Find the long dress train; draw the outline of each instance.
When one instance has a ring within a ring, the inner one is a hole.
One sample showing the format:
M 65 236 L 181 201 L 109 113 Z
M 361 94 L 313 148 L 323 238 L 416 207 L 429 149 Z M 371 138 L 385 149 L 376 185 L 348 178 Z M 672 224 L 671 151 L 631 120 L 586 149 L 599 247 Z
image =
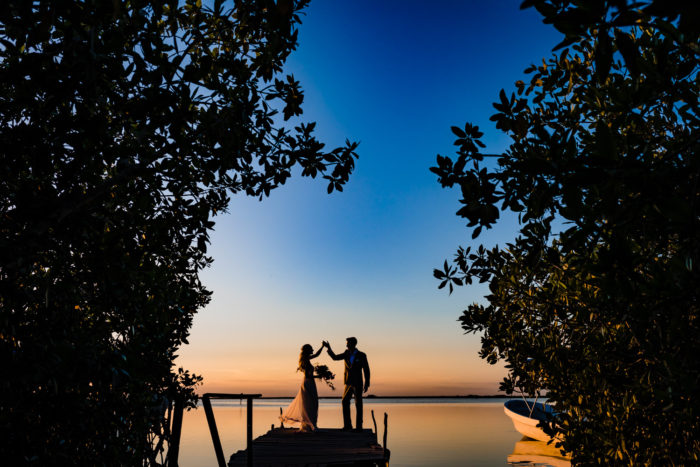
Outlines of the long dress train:
M 284 423 L 297 424 L 301 425 L 301 431 L 314 431 L 317 429 L 318 409 L 318 397 L 316 385 L 313 376 L 313 369 L 311 372 L 307 371 L 299 391 L 297 395 L 284 412 L 279 418 Z

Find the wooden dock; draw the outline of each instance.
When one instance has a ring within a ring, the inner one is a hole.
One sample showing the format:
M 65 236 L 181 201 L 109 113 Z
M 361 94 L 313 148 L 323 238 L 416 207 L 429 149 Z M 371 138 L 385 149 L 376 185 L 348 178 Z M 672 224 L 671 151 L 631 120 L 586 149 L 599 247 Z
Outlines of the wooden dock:
M 253 441 L 253 465 L 263 467 L 287 467 L 306 466 L 323 467 L 327 466 L 340 467 L 384 467 L 388 465 L 389 451 L 378 444 L 376 434 L 370 429 L 366 429 L 361 432 L 350 432 L 339 429 L 320 429 L 314 432 L 302 432 L 294 428 L 273 428 L 269 432 Z M 242 467 L 248 465 L 247 449 L 233 453 L 228 464 L 229 467 Z

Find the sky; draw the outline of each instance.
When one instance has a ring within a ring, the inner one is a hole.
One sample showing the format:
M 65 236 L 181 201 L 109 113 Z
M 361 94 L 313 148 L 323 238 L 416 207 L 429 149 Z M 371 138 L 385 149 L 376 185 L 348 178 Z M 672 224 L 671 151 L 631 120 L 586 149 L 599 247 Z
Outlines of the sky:
M 470 303 L 485 303 L 486 285 L 459 287 L 450 296 L 432 276 L 432 270 L 453 256 L 458 246 L 503 244 L 516 236 L 517 224 L 508 218 L 473 241 L 465 220 L 456 216 L 460 191 L 442 189 L 429 168 L 435 164 L 437 154 L 454 156 L 452 125 L 477 124 L 484 133 L 485 153 L 499 153 L 507 148 L 510 140 L 489 121 L 500 88 L 512 93 L 525 68 L 549 55 L 562 36 L 532 9 L 519 10 L 519 1 L 409 1 L 315 0 L 305 11 L 299 33 L 299 47 L 287 60 L 286 71 L 300 81 L 305 93 L 303 121 L 317 121 L 317 137 L 330 148 L 343 145 L 346 138 L 360 142 L 356 169 L 342 193 L 327 194 L 325 181 L 296 176 L 261 202 L 244 196 L 233 198 L 228 213 L 217 216 L 209 251 L 215 262 L 200 277 L 213 295 L 211 303 L 195 316 L 188 344 L 181 349 L 176 364 L 205 377 L 200 392 L 261 393 L 265 396 L 294 396 L 303 378 L 296 370 L 300 347 L 307 342 L 315 348 L 327 339 L 336 353 L 345 349 L 345 337 L 356 336 L 359 350 L 366 352 L 371 369 L 370 394 L 407 396 L 495 394 L 505 373 L 503 364 L 490 365 L 478 357 L 480 335 L 465 335 L 457 320 Z M 319 382 L 320 396 L 341 396 L 343 363 L 333 361 L 324 353 L 312 363 L 325 364 L 337 375 L 335 392 Z

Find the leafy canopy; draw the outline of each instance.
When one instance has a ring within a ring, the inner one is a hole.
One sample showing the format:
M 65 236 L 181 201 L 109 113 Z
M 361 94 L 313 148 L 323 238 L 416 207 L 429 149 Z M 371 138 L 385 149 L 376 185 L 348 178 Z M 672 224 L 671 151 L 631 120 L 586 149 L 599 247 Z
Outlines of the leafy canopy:
M 1 457 L 11 464 L 129 465 L 161 463 L 169 432 L 169 414 L 175 397 L 184 397 L 190 408 L 196 400 L 194 388 L 201 378 L 172 367 L 178 348 L 186 343 L 193 316 L 211 297 L 197 276 L 212 261 L 206 254 L 213 216 L 226 210 L 230 195 L 241 193 L 262 199 L 299 169 L 302 176 L 325 178 L 329 192 L 342 189 L 354 167 L 356 142 L 329 151 L 314 137 L 314 124 L 291 124 L 302 112 L 303 94 L 298 80 L 280 74 L 286 58 L 296 46 L 300 13 L 308 0 L 197 1 L 10 1 L 0 8 L 0 300 L 0 356 L 6 376 L 0 383 L 0 423 L 4 437 Z
M 560 414 L 546 429 L 564 435 L 560 447 L 572 454 L 574 463 L 588 465 L 685 465 L 698 464 L 700 417 L 696 397 L 700 379 L 699 302 L 700 216 L 699 47 L 700 25 L 698 7 L 693 2 L 528 0 L 522 6 L 535 8 L 566 37 L 551 58 L 525 70 L 530 79 L 516 82 L 516 93 L 501 92 L 491 120 L 512 138 L 510 146 L 493 164 L 480 151 L 482 134 L 476 126 L 454 127 L 456 158 L 439 156 L 433 169 L 443 187 L 460 187 L 462 194 L 458 216 L 466 218 L 475 238 L 498 222 L 501 210 L 517 213 L 520 231 L 515 240 L 502 247 L 459 248 L 453 262 L 433 272 L 442 287 L 469 284 L 476 280 L 490 284 L 485 304 L 471 304 L 459 319 L 467 333 L 483 333 L 480 356 L 491 363 L 504 359 L 509 373 L 500 387 L 508 393 L 543 391 Z

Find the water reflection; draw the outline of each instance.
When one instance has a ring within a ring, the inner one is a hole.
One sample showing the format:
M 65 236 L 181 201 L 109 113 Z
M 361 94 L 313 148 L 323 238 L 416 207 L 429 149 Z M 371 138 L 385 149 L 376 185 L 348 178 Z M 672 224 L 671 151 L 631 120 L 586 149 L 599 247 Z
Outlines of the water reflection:
M 507 399 L 440 399 L 436 400 L 414 399 L 365 399 L 365 428 L 373 428 L 370 410 L 374 410 L 376 418 L 380 441 L 383 434 L 383 413 L 388 412 L 388 439 L 387 446 L 391 451 L 391 467 L 457 466 L 468 467 L 509 466 L 514 443 L 522 437 L 514 428 L 510 420 L 503 412 L 503 402 Z M 196 467 L 217 464 L 204 412 L 201 407 L 195 411 L 186 412 L 184 416 L 179 465 L 183 467 Z M 217 402 L 213 408 L 226 460 L 237 450 L 245 448 L 246 409 L 237 402 Z M 290 400 L 255 400 L 254 404 L 253 433 L 255 438 L 267 432 L 272 424 L 279 427 L 279 408 L 288 405 Z M 342 423 L 340 400 L 321 399 L 319 410 L 319 427 L 341 427 Z
M 507 460 L 509 464 L 517 466 L 532 466 L 543 467 L 547 466 L 556 467 L 570 467 L 571 464 L 569 459 L 561 455 L 560 451 L 551 444 L 523 437 L 520 441 L 516 442 L 512 454 L 508 455 Z

